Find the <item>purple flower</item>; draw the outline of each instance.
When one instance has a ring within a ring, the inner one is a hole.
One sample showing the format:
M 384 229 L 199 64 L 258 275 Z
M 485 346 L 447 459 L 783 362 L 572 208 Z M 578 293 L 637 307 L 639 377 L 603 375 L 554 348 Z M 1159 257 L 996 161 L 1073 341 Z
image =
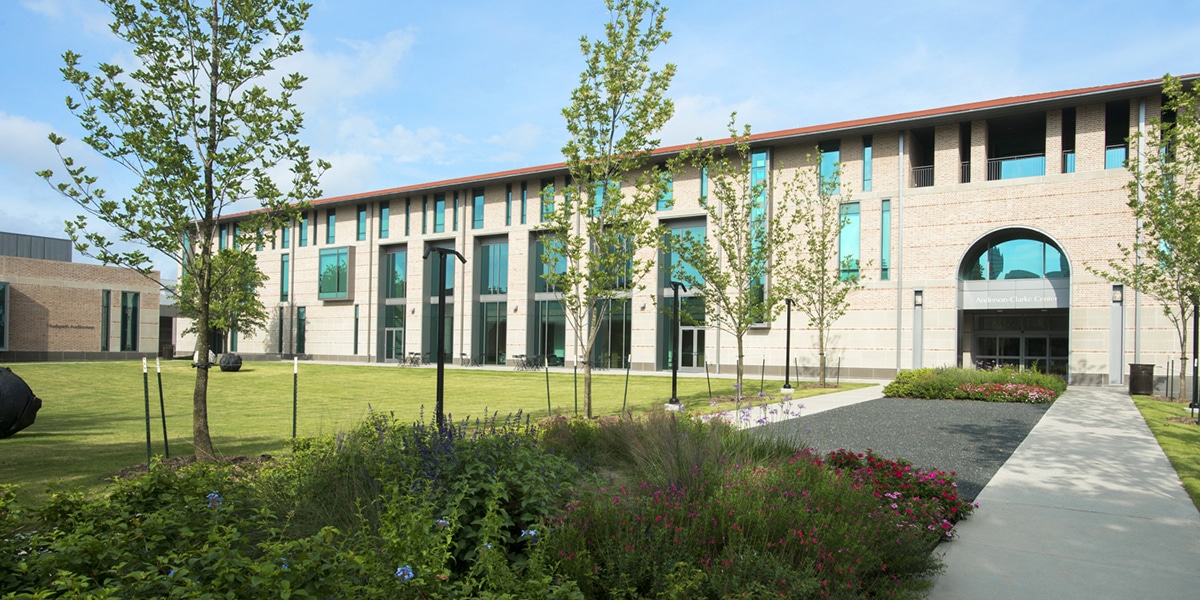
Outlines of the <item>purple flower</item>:
M 402 581 L 407 581 L 413 579 L 415 575 L 412 569 L 409 565 L 405 565 L 396 569 L 394 576 Z

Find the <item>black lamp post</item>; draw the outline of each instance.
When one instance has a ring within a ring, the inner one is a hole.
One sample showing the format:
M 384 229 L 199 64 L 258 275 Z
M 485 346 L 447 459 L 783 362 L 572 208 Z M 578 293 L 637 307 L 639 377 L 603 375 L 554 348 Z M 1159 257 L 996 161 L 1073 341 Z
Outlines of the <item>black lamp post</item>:
M 670 281 L 669 284 L 672 288 L 674 293 L 673 308 L 672 349 L 672 395 L 668 403 L 675 405 L 679 404 L 679 400 L 677 397 L 677 378 L 679 362 L 679 347 L 678 339 L 679 333 L 678 329 L 679 325 L 679 309 L 680 303 L 679 294 L 681 287 L 686 293 L 687 289 L 683 283 L 675 281 Z
M 464 265 L 467 259 L 455 249 L 427 246 L 422 260 L 427 259 L 432 252 L 437 252 L 439 256 L 438 265 L 438 281 L 439 299 L 436 325 L 437 345 L 436 343 L 437 363 L 436 390 L 436 422 L 440 432 L 444 427 L 444 383 L 445 349 L 445 327 L 446 283 L 445 279 L 447 254 L 454 254 Z
M 784 390 L 791 390 L 790 379 L 790 344 L 791 322 L 791 314 L 792 306 L 794 301 L 790 298 L 786 298 L 785 303 L 787 307 L 786 332 L 785 351 L 785 383 L 783 387 Z

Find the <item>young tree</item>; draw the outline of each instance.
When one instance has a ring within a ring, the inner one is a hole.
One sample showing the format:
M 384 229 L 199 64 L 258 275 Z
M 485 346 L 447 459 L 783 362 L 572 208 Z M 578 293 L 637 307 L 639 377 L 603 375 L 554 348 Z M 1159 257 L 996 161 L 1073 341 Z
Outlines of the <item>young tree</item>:
M 121 241 L 159 251 L 179 263 L 182 275 L 195 283 L 196 331 L 205 332 L 211 328 L 212 304 L 221 279 L 215 276 L 214 248 L 218 218 L 237 201 L 250 200 L 262 207 L 247 224 L 256 244 L 294 216 L 298 205 L 319 194 L 318 179 L 329 164 L 311 160 L 308 147 L 297 141 L 303 118 L 291 99 L 305 79 L 298 73 L 282 76 L 274 93 L 263 87 L 276 62 L 302 50 L 298 34 L 307 17 L 310 4 L 293 0 L 104 0 L 113 14 L 112 32 L 131 45 L 140 66 L 129 74 L 116 64 L 100 64 L 95 74 L 79 68 L 81 56 L 67 50 L 63 75 L 81 96 L 66 103 L 87 133 L 84 142 L 101 155 L 129 170 L 139 180 L 128 195 L 119 201 L 110 199 L 91 174 L 60 150 L 65 138 L 51 134 L 68 176 L 55 187 L 85 211 L 66 227 L 78 250 L 107 264 L 123 266 L 149 275 L 152 263 L 140 249 L 124 250 L 89 226 L 88 215 L 115 227 Z M 207 419 L 208 338 L 201 333 L 193 402 L 193 437 L 195 454 L 201 461 L 215 458 Z M 47 169 L 38 173 L 50 183 L 54 174 Z M 283 190 L 273 178 L 291 178 Z
M 580 42 L 586 64 L 570 103 L 563 111 L 570 138 L 563 151 L 574 184 L 566 188 L 564 199 L 549 215 L 548 243 L 543 258 L 545 265 L 563 267 L 547 269 L 546 283 L 560 293 L 566 319 L 576 336 L 578 349 L 584 360 L 584 404 L 586 417 L 591 418 L 591 353 L 606 317 L 611 316 L 616 300 L 640 288 L 640 281 L 652 267 L 655 259 L 642 250 L 655 245 L 662 232 L 651 224 L 653 213 L 669 182 L 656 167 L 648 165 L 651 151 L 660 144 L 654 136 L 673 114 L 673 103 L 664 96 L 676 68 L 671 63 L 656 71 L 650 67 L 650 54 L 671 37 L 664 27 L 666 9 L 655 0 L 605 0 L 610 16 L 604 39 L 592 42 L 585 35 Z
M 256 256 L 248 251 L 234 248 L 218 251 L 212 258 L 208 327 L 207 333 L 196 329 L 201 310 L 197 301 L 199 297 L 195 275 L 189 271 L 185 271 L 179 282 L 176 294 L 179 314 L 193 320 L 183 333 L 195 333 L 198 337 L 207 337 L 208 333 L 215 331 L 237 331 L 246 335 L 266 326 L 269 316 L 257 292 L 264 287 L 267 277 L 258 269 Z
M 778 313 L 780 303 L 784 298 L 777 285 L 766 286 L 767 276 L 778 277 L 788 266 L 788 261 L 780 261 L 781 253 L 793 240 L 793 228 L 797 215 L 787 203 L 775 204 L 768 212 L 767 199 L 771 181 L 765 165 L 757 167 L 753 164 L 749 139 L 751 132 L 749 124 L 738 134 L 734 113 L 728 125 L 732 141 L 729 145 L 700 144 L 682 153 L 676 160 L 676 168 L 689 167 L 703 171 L 708 179 L 708 196 L 700 200 L 707 214 L 708 229 L 704 238 L 688 233 L 668 237 L 665 251 L 672 254 L 670 273 L 672 279 L 683 283 L 704 301 L 705 323 L 730 333 L 737 342 L 736 373 L 738 389 L 743 389 L 744 363 L 744 336 L 754 325 L 771 321 Z
M 1175 327 L 1179 344 L 1181 389 L 1185 389 L 1189 315 L 1200 298 L 1200 112 L 1200 93 L 1194 88 L 1186 89 L 1178 78 L 1167 75 L 1163 80 L 1164 118 L 1152 119 L 1146 131 L 1130 138 L 1141 143 L 1142 151 L 1134 154 L 1126 164 L 1134 178 L 1127 184 L 1130 207 L 1140 226 L 1140 232 L 1131 246 L 1121 245 L 1122 259 L 1109 261 L 1108 270 L 1088 268 L 1102 277 L 1140 291 L 1161 303 L 1164 314 Z
M 849 194 L 842 192 L 840 163 L 833 165 L 831 171 L 823 173 L 824 155 L 818 148 L 815 155 L 808 155 L 808 165 L 802 165 L 791 180 L 784 187 L 784 204 L 792 207 L 798 215 L 795 242 L 788 251 L 788 268 L 781 272 L 782 286 L 808 318 L 809 326 L 817 330 L 819 362 L 819 386 L 826 387 L 828 330 L 847 312 L 849 293 L 861 287 L 860 265 L 856 249 L 843 253 L 840 247 L 841 230 L 852 222 L 844 208 L 851 199 Z

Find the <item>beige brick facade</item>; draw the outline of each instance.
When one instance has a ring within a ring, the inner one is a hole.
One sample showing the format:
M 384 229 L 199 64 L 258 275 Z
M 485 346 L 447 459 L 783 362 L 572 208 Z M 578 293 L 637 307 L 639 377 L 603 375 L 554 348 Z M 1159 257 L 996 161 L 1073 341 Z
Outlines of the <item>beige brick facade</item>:
M 850 310 L 830 332 L 829 361 L 844 377 L 885 377 L 912 366 L 971 365 L 979 350 L 978 317 L 1050 314 L 1063 316 L 1064 327 L 1047 335 L 1068 340 L 1067 370 L 1074 383 L 1118 382 L 1125 376 L 1110 365 L 1134 362 L 1135 339 L 1141 353 L 1135 360 L 1163 365 L 1176 354 L 1173 329 L 1149 298 L 1135 298 L 1142 315 L 1134 319 L 1134 292 L 1123 304 L 1113 305 L 1112 284 L 1094 273 L 1133 241 L 1135 223 L 1127 206 L 1128 171 L 1105 167 L 1105 140 L 1138 131 L 1143 105 L 1147 120 L 1159 114 L 1159 88 L 1152 81 L 1010 99 L 755 136 L 753 146 L 771 150 L 772 202 L 782 198 L 781 186 L 820 142 L 839 141 L 843 187 L 861 207 L 859 259 L 865 264 L 863 289 L 852 294 Z M 310 213 L 307 245 L 300 247 L 298 226 L 292 226 L 289 249 L 279 243 L 258 253 L 261 268 L 271 279 L 262 295 L 273 316 L 267 330 L 239 337 L 238 350 L 244 354 L 377 362 L 388 361 L 383 320 L 388 302 L 381 290 L 387 253 L 407 251 L 406 298 L 389 302 L 404 304 L 404 341 L 400 355 L 431 352 L 431 336 L 424 334 L 437 296 L 423 254 L 427 244 L 453 247 L 468 259 L 455 267 L 450 357 L 485 354 L 482 302 L 503 302 L 504 358 L 535 352 L 540 295 L 535 292 L 537 260 L 534 255 L 541 205 L 538 192 L 544 179 L 553 178 L 560 203 L 566 174 L 561 164 L 318 201 Z M 1068 309 L 977 310 L 965 305 L 962 271 L 970 253 L 1003 236 L 1045 240 L 1064 254 L 1070 267 Z M 629 300 L 629 353 L 634 370 L 665 370 L 665 320 L 656 308 L 667 303 L 655 270 Z M 786 334 L 783 314 L 774 322 L 747 335 L 746 372 L 782 375 Z M 663 224 L 703 222 L 698 171 L 678 173 L 673 183 L 674 207 L 656 214 Z M 351 260 L 345 298 L 318 298 L 320 253 L 346 247 Z M 507 242 L 507 291 L 485 299 L 480 287 L 480 246 L 496 242 Z M 703 350 L 711 371 L 732 372 L 736 352 L 732 335 L 709 328 Z M 794 311 L 791 350 L 806 377 L 817 363 L 816 335 Z M 1044 127 L 1044 140 L 1028 140 L 994 125 L 1016 114 Z M 1001 175 L 1005 159 L 1040 154 L 1045 162 L 1042 174 Z M 1106 132 L 1106 105 L 1129 106 L 1129 131 Z M 889 278 L 881 279 L 883 200 L 890 205 Z M 871 190 L 864 190 L 863 138 L 872 139 Z M 445 194 L 444 231 L 434 232 L 434 195 Z M 915 188 L 913 166 L 933 166 L 932 185 Z M 483 189 L 483 226 L 473 226 L 474 190 Z M 289 256 L 289 294 L 281 303 L 281 256 Z M 326 242 L 326 213 L 333 208 L 337 215 L 335 243 Z M 576 355 L 574 335 L 568 327 L 563 358 L 568 367 Z M 388 238 L 379 239 L 380 205 L 389 204 Z M 359 206 L 366 210 L 366 236 L 357 240 Z M 299 308 L 304 308 L 304 346 L 298 348 Z M 1004 151 L 1016 142 L 1033 144 L 1033 151 Z M 1069 171 L 1063 151 L 1074 149 L 1074 171 Z M 525 223 L 521 224 L 521 189 L 525 190 Z M 913 305 L 917 290 L 924 298 L 921 308 Z M 1119 329 L 1112 329 L 1114 314 L 1123 317 Z M 1073 115 L 1074 130 L 1067 130 L 1067 113 Z M 679 149 L 659 151 L 666 158 Z M 457 195 L 457 229 L 453 207 Z

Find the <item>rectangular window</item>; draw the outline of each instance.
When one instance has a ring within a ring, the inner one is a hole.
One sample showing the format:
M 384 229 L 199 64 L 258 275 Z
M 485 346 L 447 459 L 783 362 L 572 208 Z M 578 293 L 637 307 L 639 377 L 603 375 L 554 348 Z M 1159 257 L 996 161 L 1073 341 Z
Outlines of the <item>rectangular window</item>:
M 521 186 L 520 215 L 520 224 L 526 224 L 527 220 L 527 205 L 528 195 L 527 182 L 522 182 Z
M 506 201 L 505 224 L 507 226 L 512 226 L 512 209 L 513 195 L 512 184 L 506 184 Z
M 482 229 L 484 226 L 485 193 L 483 188 L 476 188 L 473 192 L 472 209 L 473 207 L 473 229 Z
M 7 349 L 7 317 L 8 295 L 8 284 L 0 281 L 0 350 Z
M 873 139 L 871 135 L 863 136 L 863 191 L 872 191 L 872 169 L 873 147 Z
M 385 255 L 385 279 L 383 283 L 385 298 L 406 298 L 407 251 L 403 250 L 390 252 Z
M 360 313 L 360 307 L 356 304 L 354 308 L 353 334 L 352 355 L 358 355 L 359 337 Z
M 326 219 L 326 244 L 334 244 L 336 239 L 336 209 L 331 208 L 327 210 Z
M 663 172 L 661 175 L 664 187 L 663 192 L 658 201 L 657 206 L 657 210 L 661 211 L 670 210 L 673 206 L 673 180 L 672 175 L 668 172 Z
M 881 248 L 880 263 L 881 267 L 880 276 L 881 280 L 890 280 L 890 255 L 891 233 L 891 221 L 890 200 L 886 199 L 882 201 L 881 212 Z
M 422 234 L 427 234 L 428 216 L 428 200 L 427 196 L 422 196 Z
M 256 232 L 255 241 L 256 239 L 256 251 L 262 252 L 264 248 L 263 237 L 263 232 L 260 227 Z
M 323 250 L 319 254 L 319 281 L 318 298 L 322 300 L 328 300 L 345 299 L 349 297 L 348 292 L 348 247 Z
M 299 240 L 298 242 L 300 247 L 306 247 L 308 240 L 309 217 L 307 212 L 304 212 L 301 218 L 299 230 Z
M 362 241 L 366 240 L 367 228 L 367 205 L 363 204 L 357 205 L 356 214 L 356 241 Z
M 860 204 L 855 202 L 841 204 L 839 212 L 842 225 L 839 236 L 839 261 L 841 278 L 845 280 L 859 277 L 859 257 L 861 228 L 860 217 Z
M 480 246 L 480 251 L 476 264 L 479 274 L 479 294 L 484 295 L 506 294 L 508 279 L 508 242 L 503 242 L 484 244 Z
M 459 224 L 459 194 L 456 190 L 453 195 L 452 204 L 452 230 L 457 232 Z
M 100 350 L 107 353 L 110 349 L 111 291 L 102 289 L 100 329 L 101 341 Z
M 751 192 L 754 197 L 754 208 L 751 216 L 754 221 L 759 222 L 765 219 L 768 188 L 769 184 L 767 176 L 768 170 L 769 151 L 765 148 L 751 152 Z
M 121 329 L 120 350 L 124 352 L 136 352 L 138 348 L 138 312 L 140 300 L 140 292 L 121 292 Z
M 555 192 L 554 183 L 554 179 L 541 179 L 541 222 L 545 222 L 553 212 L 554 208 L 554 196 Z
M 439 193 L 434 195 L 434 213 L 433 218 L 434 222 L 433 229 L 433 233 L 439 233 L 444 232 L 445 228 L 445 193 Z
M 840 140 L 821 142 L 818 146 L 821 153 L 820 168 L 820 173 L 822 184 L 832 195 L 840 192 L 840 175 L 839 171 L 840 153 Z
M 240 227 L 238 223 L 234 223 L 232 227 L 232 232 L 231 247 L 234 249 L 240 249 Z
M 289 300 L 290 290 L 290 283 L 289 279 L 290 273 L 290 260 L 289 255 L 285 254 L 281 256 L 280 298 L 280 302 L 285 302 Z
M 706 206 L 707 203 L 709 182 L 708 174 L 706 166 L 700 169 L 700 196 L 699 201 L 701 206 Z
M 405 198 L 405 237 L 411 235 L 411 198 Z
M 227 249 L 227 234 L 228 232 L 227 225 L 221 224 L 218 229 L 218 251 Z
M 401 304 L 383 306 L 384 322 L 384 359 L 401 361 L 405 356 L 404 352 L 405 346 L 404 340 L 405 312 L 406 306 Z
M 552 292 L 556 291 L 553 286 L 547 283 L 546 278 L 547 274 L 561 274 L 566 272 L 566 262 L 560 251 L 553 259 L 553 264 L 547 265 L 544 257 L 547 253 L 546 246 L 556 243 L 554 239 L 542 236 L 536 241 L 535 250 L 535 283 L 535 292 Z
M 291 224 L 288 225 L 282 228 L 280 233 L 281 243 L 281 249 L 290 249 L 291 231 Z
M 379 236 L 380 239 L 387 239 L 389 235 L 390 203 L 387 201 L 382 201 L 380 204 L 380 209 Z

